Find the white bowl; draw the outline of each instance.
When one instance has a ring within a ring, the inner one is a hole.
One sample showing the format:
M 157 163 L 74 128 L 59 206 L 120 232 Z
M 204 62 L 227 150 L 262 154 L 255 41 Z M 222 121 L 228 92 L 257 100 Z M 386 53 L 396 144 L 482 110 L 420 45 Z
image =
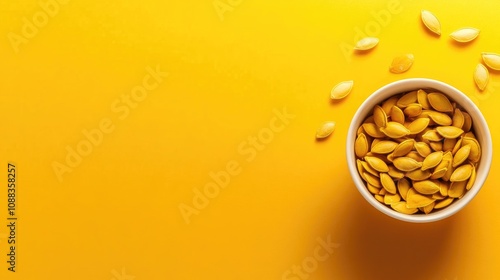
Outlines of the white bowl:
M 391 217 L 404 221 L 418 223 L 423 223 L 437 221 L 448 217 L 456 213 L 466 206 L 477 194 L 483 185 L 488 175 L 490 169 L 492 158 L 492 142 L 490 132 L 486 121 L 477 106 L 463 93 L 457 89 L 445 83 L 436 80 L 421 78 L 412 78 L 394 82 L 384 86 L 373 93 L 363 102 L 355 114 L 353 118 L 348 131 L 346 148 L 348 165 L 351 176 L 358 190 L 365 199 L 374 207 L 381 212 Z M 470 114 L 473 122 L 473 129 L 477 139 L 482 149 L 482 155 L 478 166 L 476 179 L 474 184 L 470 190 L 460 199 L 456 200 L 452 204 L 445 208 L 429 214 L 414 214 L 412 215 L 400 213 L 385 205 L 376 200 L 374 196 L 369 192 L 358 172 L 356 162 L 356 158 L 354 150 L 354 146 L 357 130 L 367 116 L 372 113 L 373 107 L 393 95 L 418 89 L 433 89 L 444 94 L 461 106 L 464 110 Z

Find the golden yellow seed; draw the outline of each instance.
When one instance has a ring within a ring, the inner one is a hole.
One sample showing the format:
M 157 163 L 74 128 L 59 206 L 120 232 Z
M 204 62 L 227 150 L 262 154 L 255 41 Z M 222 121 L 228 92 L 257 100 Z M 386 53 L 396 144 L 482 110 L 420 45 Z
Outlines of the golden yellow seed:
M 397 106 L 393 106 L 391 110 L 391 112 L 390 116 L 392 121 L 397 122 L 401 124 L 404 124 L 405 120 L 405 116 L 403 111 L 398 107 Z
M 382 186 L 387 192 L 392 194 L 396 194 L 397 190 L 396 191 L 396 186 L 392 178 L 386 173 L 381 173 L 380 176 L 380 181 L 382 185 Z
M 402 95 L 398 100 L 396 104 L 398 108 L 405 108 L 411 104 L 416 103 L 417 101 L 417 91 L 411 91 Z
M 405 155 L 406 157 L 411 158 L 417 161 L 418 162 L 423 162 L 424 158 L 425 157 L 423 157 L 415 151 L 411 151 Z
M 370 136 L 376 138 L 384 138 L 386 135 L 380 131 L 378 127 L 374 124 L 376 123 L 364 123 L 362 126 L 365 132 Z
M 369 115 L 371 116 L 366 117 L 364 121 L 363 120 L 363 124 L 366 123 L 373 123 L 374 125 L 374 119 L 373 115 Z
M 380 195 L 378 195 L 378 194 L 374 196 L 376 199 L 378 201 L 382 203 L 384 203 L 384 197 Z
M 455 182 L 452 182 L 450 185 L 448 192 L 448 196 L 452 198 L 458 198 L 462 196 L 465 192 L 467 181 L 459 181 Z
M 435 15 L 429 11 L 425 10 L 421 10 L 421 19 L 425 26 L 432 32 L 438 35 L 438 36 L 441 35 L 441 25 L 439 21 Z
M 413 104 L 409 104 L 405 109 L 404 107 L 403 113 L 408 117 L 415 117 L 421 114 L 422 112 L 422 106 L 418 103 L 411 103 Z
M 495 53 L 491 53 L 483 52 L 482 55 L 483 63 L 484 61 L 485 65 L 494 70 L 500 70 L 500 55 Z
M 380 131 L 390 138 L 400 138 L 409 135 L 410 131 L 400 123 L 392 121 L 389 122 L 388 121 L 386 127 L 384 127 L 380 128 Z
M 445 152 L 443 156 L 443 161 L 447 161 L 448 162 L 447 171 L 442 177 L 443 180 L 445 181 L 449 181 L 453 172 L 456 169 L 452 166 L 453 156 L 450 152 Z
M 475 163 L 479 162 L 481 155 L 481 148 L 477 140 L 473 138 L 468 137 L 464 137 L 462 140 L 462 146 L 469 145 L 471 146 L 470 152 L 468 158 L 471 162 Z
M 411 208 L 415 208 L 424 207 L 436 201 L 430 196 L 421 194 L 417 192 L 414 188 L 410 188 L 410 189 L 407 194 L 407 200 L 406 198 L 407 206 Z
M 379 177 L 379 172 L 371 167 L 366 161 L 361 161 L 361 165 L 362 164 L 364 170 L 374 176 Z
M 423 211 L 425 214 L 429 214 L 434 208 L 435 204 L 435 202 L 434 202 L 430 204 L 424 207 L 423 206 Z
M 476 179 L 476 170 L 477 169 L 473 168 L 471 174 L 471 175 L 468 181 L 466 186 L 466 190 L 470 190 L 474 184 Z
M 457 127 L 453 126 L 438 126 L 440 127 L 436 127 L 436 132 L 440 134 L 442 137 L 447 138 L 453 139 L 458 137 L 462 135 L 464 132 L 463 130 Z
M 435 204 L 434 209 L 441 209 L 446 207 L 450 205 L 454 200 L 454 198 L 449 197 L 447 198 L 446 198 L 440 201 Z
M 408 71 L 411 67 L 414 61 L 414 55 L 412 54 L 406 54 L 397 56 L 393 59 L 389 69 L 389 71 L 393 73 L 398 74 Z
M 434 170 L 434 171 L 431 176 L 430 179 L 438 179 L 443 177 L 446 173 L 448 169 L 447 167 L 449 163 L 449 161 L 441 161 L 441 162 Z
M 415 190 L 421 194 L 433 194 L 439 192 L 439 186 L 437 183 L 430 180 L 425 180 L 421 181 L 418 181 L 413 183 L 413 188 L 415 188 Z
M 375 37 L 365 37 L 357 42 L 354 47 L 354 50 L 363 51 L 369 50 L 373 48 L 379 43 L 379 39 Z
M 475 28 L 469 28 L 471 27 L 459 29 L 450 34 L 450 37 L 456 41 L 462 43 L 469 42 L 475 39 L 479 34 L 480 30 Z
M 378 188 L 380 188 L 382 186 L 379 179 L 375 176 L 367 172 L 364 172 L 363 174 L 366 179 L 366 182 Z
M 441 200 L 447 198 L 444 196 L 442 196 L 439 192 L 437 193 L 432 194 L 432 198 L 436 199 L 437 200 Z
M 470 153 L 471 149 L 471 145 L 470 144 L 462 147 L 458 150 L 454 156 L 452 166 L 455 167 L 456 167 L 462 164 L 468 157 Z
M 469 114 L 466 112 L 462 112 L 462 113 L 464 117 L 464 123 L 462 127 L 462 128 L 465 132 L 469 132 L 471 130 L 472 126 L 472 120 L 470 114 Z
M 409 182 L 406 178 L 401 178 L 403 179 L 398 180 L 397 187 L 398 191 L 401 196 L 403 200 L 406 200 L 407 193 L 411 186 Z
M 443 141 L 443 151 L 449 151 L 451 152 L 455 146 L 458 140 L 456 139 L 458 138 L 445 138 Z
M 459 108 L 455 108 L 455 110 L 452 119 L 452 126 L 456 127 L 461 129 L 463 127 L 464 123 L 464 116 L 462 112 Z
M 416 169 L 421 168 L 422 164 L 422 163 L 417 161 L 414 159 L 407 157 L 398 157 L 393 160 L 393 163 L 396 168 L 402 171 L 407 172 L 412 171 Z
M 475 69 L 473 77 L 474 77 L 474 80 L 478 88 L 482 91 L 485 89 L 488 83 L 489 79 L 489 72 L 487 68 L 483 65 L 482 64 L 478 64 Z
M 387 140 L 382 140 L 372 146 L 371 152 L 379 154 L 388 154 L 394 151 L 394 149 L 399 145 L 396 142 Z
M 430 93 L 427 95 L 430 105 L 437 111 L 447 113 L 452 113 L 454 108 L 449 100 L 444 94 L 436 92 L 432 92 L 434 93 Z
M 385 127 L 387 123 L 387 116 L 384 110 L 380 106 L 376 105 L 374 108 L 373 112 L 374 120 L 375 124 L 379 127 Z
M 439 180 L 440 192 L 441 195 L 446 197 L 448 196 L 448 192 L 450 184 L 449 182 L 445 182 L 441 180 Z
M 458 150 L 462 147 L 463 138 L 462 137 L 460 138 L 455 139 L 457 140 L 451 152 L 454 156 Z
M 470 178 L 472 171 L 474 168 L 475 167 L 470 164 L 465 164 L 456 168 L 453 172 L 450 179 L 451 182 L 457 182 L 464 181 Z
M 476 136 L 475 135 L 472 131 L 470 131 L 466 133 L 462 136 L 472 138 L 477 140 Z
M 422 138 L 427 140 L 430 141 L 440 141 L 444 138 L 434 129 L 430 129 L 432 130 L 429 130 L 422 135 Z
M 407 139 L 397 145 L 393 152 L 393 157 L 400 157 L 405 155 L 411 151 L 413 149 L 415 140 L 411 139 Z
M 365 156 L 364 158 L 365 160 L 371 167 L 379 172 L 388 172 L 389 170 L 389 169 L 386 163 L 382 160 L 377 157 Z
M 422 164 L 422 170 L 425 170 L 433 168 L 437 166 L 441 161 L 443 157 L 443 153 L 442 151 L 438 151 L 430 154 L 425 158 Z
M 357 157 L 362 158 L 367 154 L 369 150 L 369 146 L 368 141 L 365 134 L 364 133 L 360 133 L 362 134 L 359 134 L 355 141 L 354 149 Z
M 380 190 L 380 188 L 376 188 L 376 187 L 370 184 L 367 184 L 367 188 L 371 194 L 372 193 L 374 195 L 378 194 Z
M 408 130 L 409 129 L 411 135 L 417 134 L 421 132 L 429 126 L 430 120 L 430 119 L 426 117 L 424 118 L 418 118 L 411 122 L 408 126 Z
M 339 83 L 335 86 L 333 88 L 330 95 L 331 99 L 337 100 L 345 98 L 351 91 L 353 87 L 354 82 L 351 80 L 349 81 L 344 81 Z
M 400 171 L 392 165 L 391 166 L 390 164 L 388 173 L 392 178 L 396 179 L 400 179 L 404 178 L 405 174 L 404 173 Z
M 441 142 L 430 142 L 429 144 L 432 150 L 435 151 L 442 151 L 443 149 L 443 143 Z
M 431 106 L 429 102 L 428 101 L 427 94 L 428 93 L 421 89 L 420 88 L 417 92 L 417 102 L 421 105 L 423 109 L 427 110 L 431 109 Z
M 446 114 L 444 113 L 433 111 L 429 111 L 424 114 L 427 114 L 429 118 L 437 124 L 441 125 L 445 125 L 448 126 L 452 124 L 452 118 Z
M 384 111 L 387 114 L 385 115 L 390 115 L 393 106 L 396 106 L 397 101 L 399 100 L 399 96 L 396 95 L 391 97 L 385 101 L 383 102 L 381 106 Z
M 384 197 L 384 202 L 386 205 L 390 205 L 394 203 L 402 201 L 401 200 L 401 198 L 399 194 L 397 193 L 393 194 L 386 194 Z
M 403 201 L 402 201 L 395 203 L 391 204 L 391 207 L 396 211 L 403 214 L 413 214 L 419 211 L 418 210 L 417 208 L 411 208 L 407 207 L 407 203 Z
M 329 122 L 325 122 L 317 129 L 316 134 L 316 138 L 321 139 L 328 137 L 334 131 L 336 123 L 332 121 L 327 121 Z
M 387 194 L 387 190 L 383 188 L 381 188 L 378 193 L 380 195 L 385 196 Z
M 426 157 L 432 152 L 431 149 L 428 144 L 427 144 L 423 142 L 416 142 L 414 145 L 415 148 L 419 155 L 423 157 Z
M 430 170 L 415 169 L 415 170 L 408 172 L 404 175 L 408 178 L 414 181 L 422 181 L 430 178 L 431 176 L 432 175 Z
M 364 133 L 364 130 L 362 126 L 360 126 L 357 130 L 356 134 L 357 136 L 362 133 Z

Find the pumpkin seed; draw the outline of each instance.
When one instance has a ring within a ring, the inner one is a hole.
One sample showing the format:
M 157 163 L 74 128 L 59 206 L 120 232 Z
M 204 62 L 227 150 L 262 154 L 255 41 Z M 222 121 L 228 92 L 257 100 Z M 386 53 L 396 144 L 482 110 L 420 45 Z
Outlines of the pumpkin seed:
M 443 156 L 443 152 L 442 151 L 438 151 L 432 153 L 425 158 L 422 164 L 422 170 L 425 170 L 433 168 L 437 166 L 441 161 Z
M 321 139 L 328 137 L 335 129 L 335 127 L 336 123 L 332 121 L 328 121 L 326 122 L 325 122 L 317 129 L 316 134 L 316 138 Z
M 383 188 L 381 188 L 378 193 L 380 195 L 385 196 L 387 194 L 387 190 Z
M 425 181 L 421 181 L 415 182 L 413 184 L 413 188 L 421 194 L 433 194 L 439 192 L 439 185 L 434 182 L 430 180 L 423 180 Z
M 436 92 L 428 93 L 427 97 L 430 104 L 436 111 L 448 113 L 449 112 L 453 112 L 453 107 L 451 103 L 447 97 L 444 94 Z
M 410 151 L 409 153 L 405 155 L 406 157 L 411 158 L 417 161 L 418 162 L 423 162 L 424 158 L 425 157 L 420 156 L 416 151 Z
M 467 181 L 458 181 L 456 182 L 452 182 L 449 188 L 448 192 L 448 196 L 452 198 L 456 198 L 460 197 L 464 194 L 466 187 Z
M 415 117 L 421 114 L 422 110 L 422 105 L 421 105 L 418 103 L 413 103 L 411 104 L 410 104 L 403 110 L 404 114 L 408 117 Z
M 474 184 L 476 179 L 476 169 L 474 168 L 473 167 L 471 175 L 468 181 L 466 186 L 466 190 L 470 190 Z
M 445 197 L 448 196 L 448 192 L 450 184 L 447 182 L 439 181 L 440 190 L 440 194 Z
M 442 179 L 445 181 L 449 181 L 453 172 L 455 169 L 452 165 L 453 157 L 451 153 L 450 152 L 446 152 L 443 156 L 443 161 L 447 161 L 448 162 L 447 171 L 443 176 Z
M 362 134 L 359 134 L 355 141 L 354 149 L 357 157 L 362 158 L 367 154 L 369 150 L 369 146 L 368 141 L 365 134 L 364 133 L 360 133 Z
M 500 70 L 500 54 L 483 52 L 482 55 L 483 62 L 490 68 L 494 70 Z
M 382 186 L 379 179 L 375 176 L 367 172 L 364 172 L 363 174 L 366 179 L 366 182 L 373 185 L 374 186 L 378 188 L 380 188 Z
M 405 178 L 401 178 L 403 179 L 398 180 L 397 187 L 398 191 L 402 198 L 402 199 L 406 200 L 407 194 L 407 193 L 411 187 L 409 181 Z
M 456 139 L 458 138 L 445 138 L 443 142 L 443 151 L 452 151 L 456 144 L 458 140 Z
M 436 200 L 429 196 L 418 193 L 414 188 L 410 188 L 410 189 L 407 194 L 407 200 L 406 198 L 407 206 L 411 208 L 415 208 L 424 207 L 434 202 Z
M 399 194 L 397 193 L 393 194 L 386 194 L 384 197 L 384 202 L 386 205 L 390 205 L 394 203 L 402 201 L 401 200 L 401 198 Z
M 454 139 L 457 141 L 456 142 L 452 150 L 452 154 L 455 155 L 462 146 L 463 140 L 463 138 L 462 137 L 457 140 L 458 139 Z
M 432 32 L 438 35 L 438 36 L 441 35 L 441 25 L 439 21 L 435 15 L 429 11 L 425 10 L 421 10 L 421 19 L 425 26 Z
M 354 50 L 358 50 L 363 51 L 368 50 L 373 48 L 379 43 L 379 39 L 375 37 L 365 37 L 357 42 L 354 47 Z
M 472 126 L 472 120 L 470 115 L 466 112 L 462 112 L 462 113 L 464 117 L 464 123 L 462 128 L 465 132 L 469 132 Z
M 423 206 L 423 211 L 425 214 L 429 214 L 434 208 L 435 204 L 435 202 L 434 202 L 430 204 L 424 207 Z
M 452 119 L 452 126 L 459 128 L 462 128 L 464 124 L 464 116 L 462 112 L 459 108 L 455 108 L 455 110 Z
M 430 141 L 440 141 L 444 138 L 435 130 L 430 130 L 426 132 L 422 135 L 422 138 L 427 140 Z
M 444 196 L 442 196 L 439 192 L 437 193 L 432 194 L 432 198 L 436 199 L 437 200 L 441 200 L 447 198 Z
M 481 155 L 481 148 L 477 140 L 473 138 L 468 137 L 464 137 L 462 140 L 462 146 L 469 145 L 471 146 L 470 152 L 468 158 L 471 162 L 475 163 L 479 162 Z
M 330 95 L 331 99 L 338 100 L 345 98 L 351 91 L 353 87 L 354 82 L 351 80 L 349 81 L 344 81 L 339 83 L 335 86 L 333 88 Z
M 392 194 L 396 194 L 396 186 L 392 178 L 386 173 L 381 173 L 380 176 L 380 181 L 382 185 L 382 186 L 387 192 Z
M 469 179 L 472 173 L 472 169 L 474 169 L 474 167 L 470 164 L 465 164 L 456 168 L 452 174 L 450 180 L 452 182 L 460 182 Z
M 379 127 L 385 127 L 387 123 L 387 116 L 384 110 L 379 106 L 377 105 L 374 107 L 373 114 L 375 124 Z
M 372 146 L 371 152 L 379 154 L 388 154 L 394 151 L 394 150 L 399 144 L 393 141 L 383 140 Z
M 380 195 L 376 194 L 378 195 L 374 195 L 374 196 L 376 199 L 378 201 L 382 203 L 384 203 L 384 197 Z
M 470 153 L 471 149 L 471 145 L 469 143 L 468 145 L 462 146 L 456 153 L 453 159 L 452 167 L 456 167 L 462 164 L 468 157 Z
M 430 142 L 429 144 L 432 150 L 435 151 L 442 151 L 443 149 L 443 143 L 441 142 Z
M 373 123 L 364 123 L 362 126 L 365 132 L 370 136 L 376 138 L 384 138 L 386 135 L 380 131 L 378 127 Z
M 368 183 L 367 184 L 367 188 L 371 194 L 372 193 L 374 195 L 378 194 L 380 190 L 381 189 L 377 188 L 374 186 Z
M 457 127 L 453 126 L 438 126 L 440 127 L 436 127 L 436 129 L 437 133 L 438 133 L 445 138 L 448 138 L 453 139 L 458 137 L 462 135 L 464 132 L 463 130 Z
M 415 170 L 408 172 L 404 175 L 408 178 L 414 181 L 422 181 L 430 178 L 431 176 L 432 175 L 430 170 L 415 169 Z
M 393 106 L 391 110 L 391 112 L 390 116 L 392 121 L 397 122 L 401 124 L 404 124 L 405 120 L 405 116 L 403 111 L 398 107 L 397 106 Z
M 450 205 L 454 200 L 454 198 L 446 198 L 440 201 L 435 204 L 434 209 L 441 209 L 446 207 Z
M 366 161 L 362 161 L 361 163 L 362 165 L 364 170 L 369 173 L 373 175 L 374 176 L 379 177 L 379 172 L 369 165 Z
M 393 73 L 398 74 L 408 71 L 411 67 L 414 61 L 414 55 L 412 54 L 403 54 L 405 55 L 400 55 L 394 58 L 389 68 L 389 71 Z
M 410 91 L 401 96 L 398 100 L 396 104 L 399 108 L 405 108 L 411 104 L 417 102 L 417 92 L 419 91 Z
M 449 161 L 441 161 L 441 162 L 434 170 L 434 171 L 431 176 L 430 179 L 437 179 L 442 178 L 447 171 L 448 169 L 447 167 L 449 163 Z
M 462 43 L 469 42 L 475 39 L 479 34 L 479 29 L 473 28 L 463 28 L 455 31 L 450 34 L 450 37 L 456 41 Z
M 376 157 L 366 156 L 365 155 L 365 160 L 371 167 L 379 172 L 388 172 L 389 170 L 389 169 L 386 163 L 382 160 Z
M 393 163 L 396 168 L 402 171 L 409 172 L 422 167 L 422 163 L 417 161 L 414 159 L 407 157 L 399 157 L 394 159 Z
M 427 112 L 427 113 L 430 119 L 434 121 L 436 124 L 443 125 L 447 126 L 452 125 L 452 119 L 447 114 L 439 112 L 433 111 Z
M 481 64 L 478 64 L 475 69 L 474 74 L 474 80 L 478 88 L 482 91 L 485 89 L 487 84 L 488 84 L 489 78 L 489 72 L 485 66 Z
M 391 207 L 396 211 L 403 214 L 413 214 L 419 211 L 418 210 L 417 208 L 409 208 L 406 202 L 400 201 L 402 202 L 399 202 L 391 204 Z
M 411 139 L 408 139 L 398 144 L 396 148 L 394 149 L 393 156 L 396 157 L 400 157 L 405 155 L 411 151 L 413 149 L 415 140 Z
M 381 106 L 386 114 L 386 115 L 390 115 L 393 106 L 396 106 L 396 104 L 400 97 L 396 95 L 391 97 L 385 101 L 383 102 Z
M 431 152 L 431 149 L 428 144 L 427 144 L 423 142 L 416 142 L 414 145 L 415 148 L 419 155 L 423 157 L 427 157 Z
M 404 178 L 405 174 L 404 173 L 400 171 L 396 168 L 390 164 L 388 174 L 393 178 L 398 180 Z
M 400 138 L 405 136 L 409 134 L 410 132 L 409 130 L 400 123 L 392 121 L 389 122 L 388 121 L 386 127 L 381 127 L 380 130 L 383 133 L 387 136 L 391 138 Z
M 431 109 L 431 106 L 428 100 L 427 94 L 428 93 L 421 89 L 417 91 L 417 99 L 418 103 L 422 106 L 422 108 L 427 110 Z
M 426 128 L 428 127 L 430 120 L 429 118 L 418 118 L 412 122 L 408 125 L 408 128 L 410 132 L 411 135 L 417 134 L 421 132 Z

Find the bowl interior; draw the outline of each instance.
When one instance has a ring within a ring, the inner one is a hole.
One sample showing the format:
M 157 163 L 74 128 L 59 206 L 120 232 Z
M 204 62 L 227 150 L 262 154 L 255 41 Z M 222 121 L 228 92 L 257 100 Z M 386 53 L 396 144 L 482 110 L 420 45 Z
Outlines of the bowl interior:
M 456 213 L 472 200 L 479 191 L 487 177 L 490 168 L 492 157 L 492 144 L 490 132 L 486 121 L 478 108 L 467 96 L 457 89 L 449 85 L 439 81 L 422 78 L 415 78 L 394 82 L 383 87 L 376 91 L 364 101 L 355 114 L 349 128 L 346 145 L 347 159 L 350 173 L 357 188 L 365 199 L 376 208 L 387 215 L 400 220 L 411 222 L 430 222 L 440 220 L 450 216 Z M 428 214 L 417 214 L 411 215 L 399 213 L 376 200 L 366 187 L 364 182 L 359 175 L 356 166 L 356 157 L 354 153 L 354 145 L 357 130 L 367 116 L 372 113 L 373 107 L 393 95 L 418 89 L 433 90 L 438 91 L 446 95 L 471 115 L 473 126 L 473 130 L 480 145 L 481 145 L 482 153 L 478 167 L 476 180 L 472 188 L 460 199 L 453 202 L 450 206 L 435 212 Z

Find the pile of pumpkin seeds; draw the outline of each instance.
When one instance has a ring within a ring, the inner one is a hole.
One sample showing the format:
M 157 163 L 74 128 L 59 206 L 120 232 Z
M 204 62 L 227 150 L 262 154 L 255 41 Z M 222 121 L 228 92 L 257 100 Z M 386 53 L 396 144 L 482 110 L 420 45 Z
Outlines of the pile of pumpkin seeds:
M 463 196 L 474 184 L 477 166 L 481 155 L 481 148 L 474 134 L 471 116 L 457 104 L 442 93 L 432 90 L 419 89 L 414 91 L 398 94 L 387 99 L 374 107 L 371 115 L 366 118 L 358 129 L 354 147 L 357 160 L 357 169 L 368 190 L 380 202 L 401 213 L 408 214 L 423 213 L 427 214 L 446 207 Z

